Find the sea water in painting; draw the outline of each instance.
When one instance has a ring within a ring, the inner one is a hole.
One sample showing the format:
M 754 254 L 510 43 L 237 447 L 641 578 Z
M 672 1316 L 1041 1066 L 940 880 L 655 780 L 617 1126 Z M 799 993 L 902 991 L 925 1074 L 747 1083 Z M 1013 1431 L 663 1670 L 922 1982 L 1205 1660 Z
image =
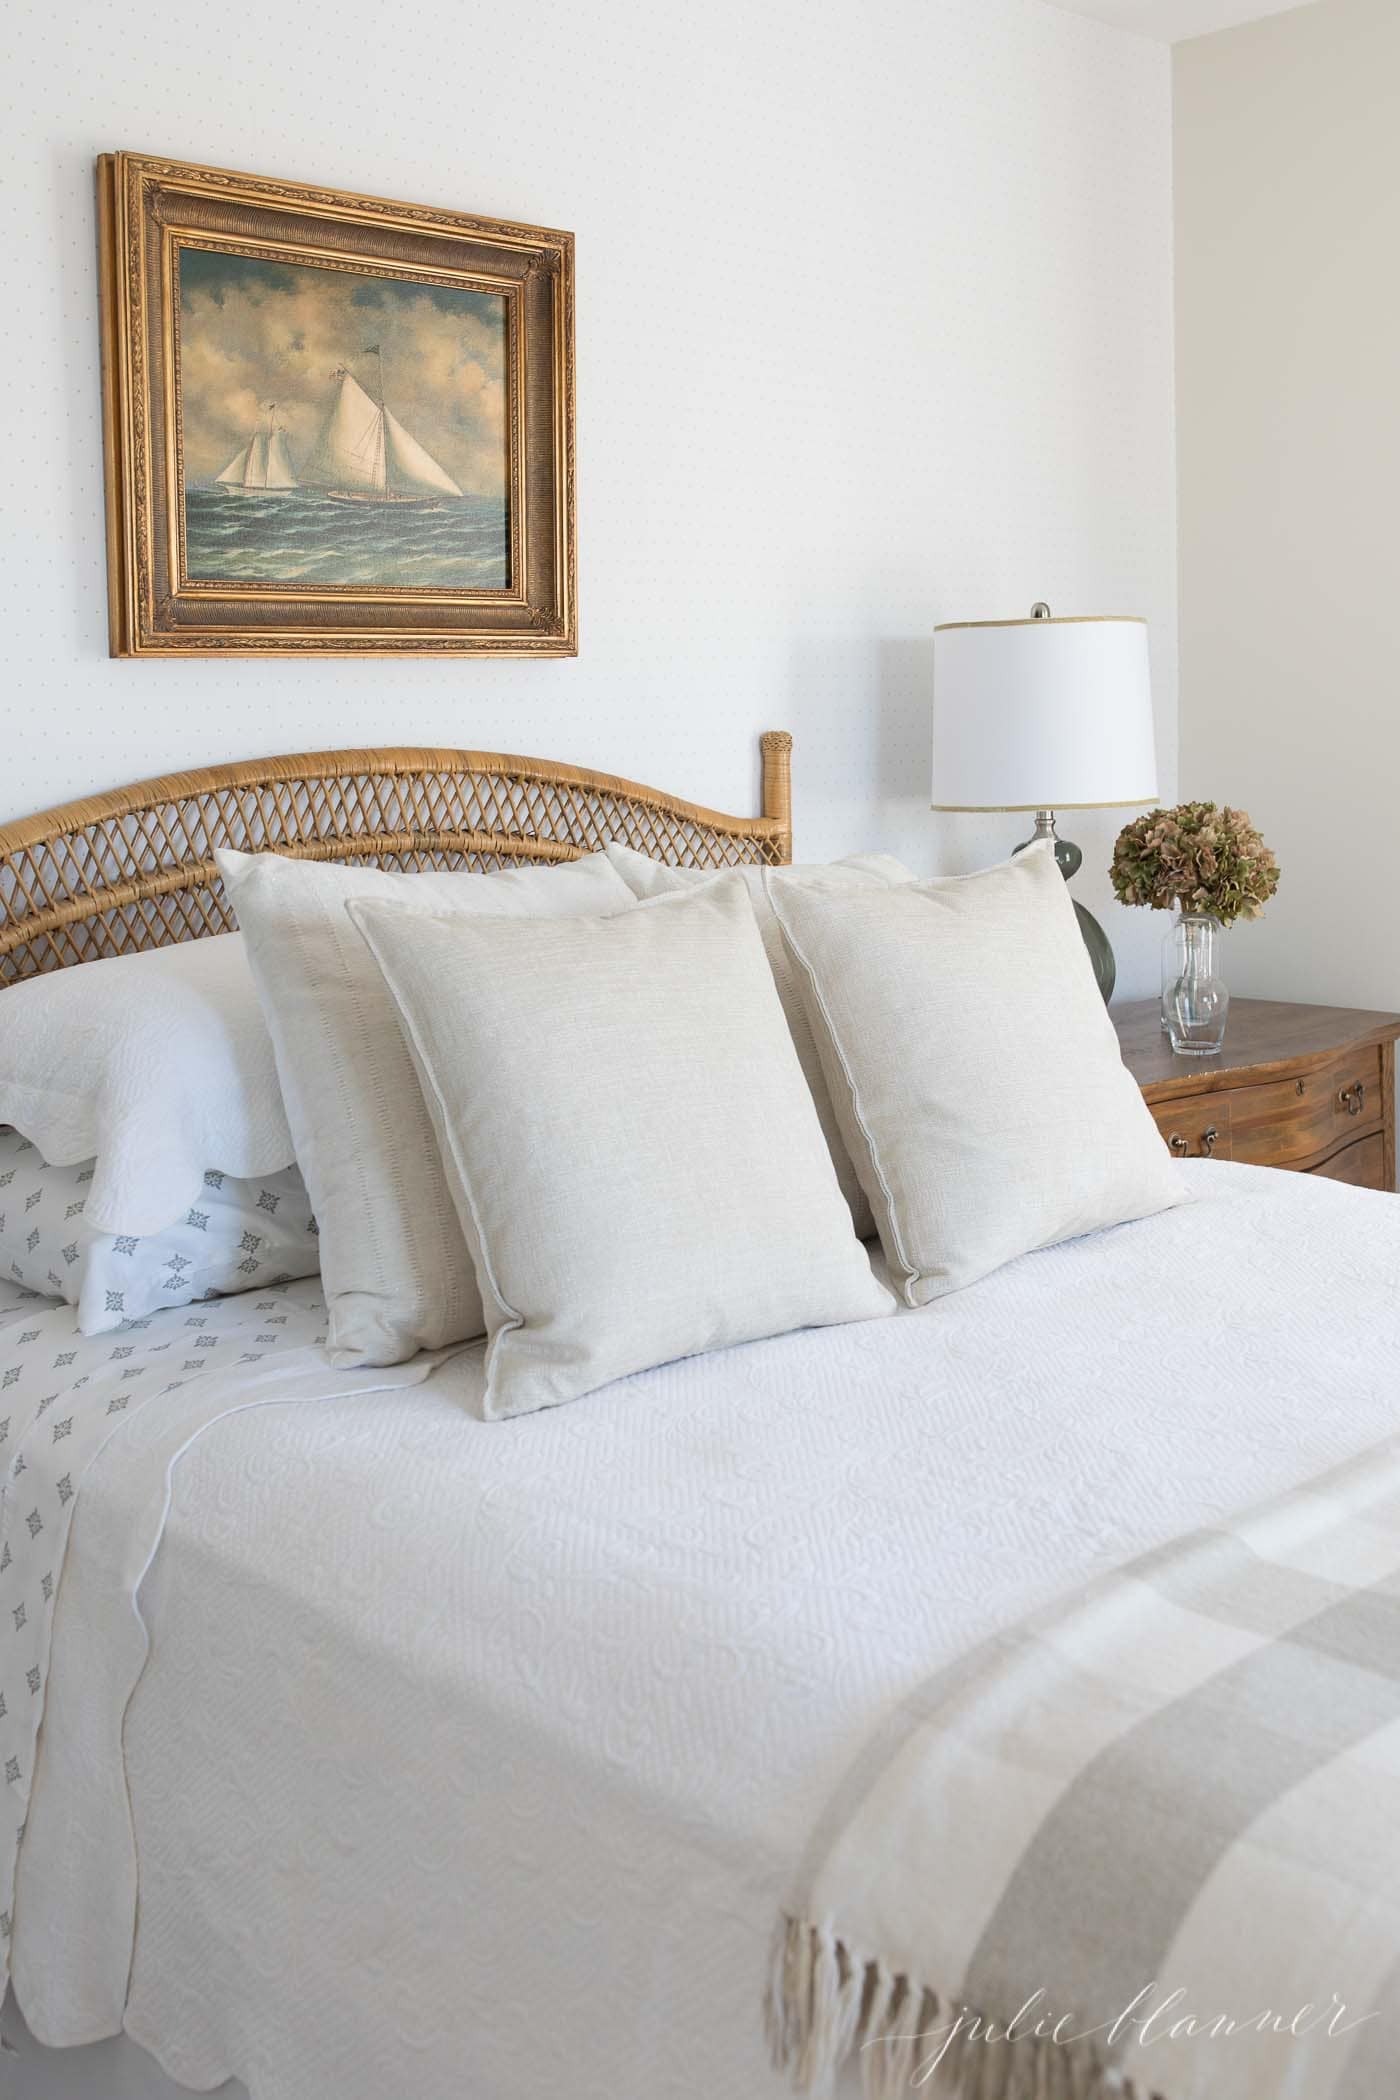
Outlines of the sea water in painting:
M 489 293 L 181 246 L 179 378 L 182 417 L 187 575 L 196 580 L 480 591 L 509 587 L 504 300 Z

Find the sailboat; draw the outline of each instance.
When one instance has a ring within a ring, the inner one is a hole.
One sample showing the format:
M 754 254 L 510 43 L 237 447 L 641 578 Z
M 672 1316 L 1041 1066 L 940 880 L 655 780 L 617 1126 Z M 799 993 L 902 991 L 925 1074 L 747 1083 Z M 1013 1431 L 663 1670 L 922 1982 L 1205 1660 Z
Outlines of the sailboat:
M 316 485 L 338 500 L 368 504 L 422 505 L 444 497 L 459 498 L 464 494 L 457 483 L 385 406 L 382 356 L 377 345 L 366 351 L 379 359 L 379 400 L 367 393 L 346 365 L 339 365 L 331 375 L 340 387 L 310 460 L 303 470 L 303 485 Z
M 216 478 L 229 494 L 260 497 L 282 495 L 295 490 L 298 484 L 285 444 L 285 429 L 275 423 L 276 403 L 268 403 L 267 428 L 254 434 Z

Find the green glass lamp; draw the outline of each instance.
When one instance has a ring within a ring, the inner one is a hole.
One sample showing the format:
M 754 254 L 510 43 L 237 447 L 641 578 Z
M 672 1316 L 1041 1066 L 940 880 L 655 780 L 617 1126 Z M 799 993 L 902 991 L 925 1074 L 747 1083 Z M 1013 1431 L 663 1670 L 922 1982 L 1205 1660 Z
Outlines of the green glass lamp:
M 1035 813 L 1033 840 L 1054 839 L 1056 859 L 1067 882 L 1082 865 L 1081 850 L 1057 835 L 1055 811 L 1150 805 L 1157 796 L 1147 628 L 1140 618 L 1108 616 L 1054 617 L 1042 601 L 1023 619 L 941 624 L 935 631 L 932 807 L 938 811 Z M 1113 992 L 1117 969 L 1109 939 L 1093 915 L 1076 902 L 1076 914 L 1105 1002 Z

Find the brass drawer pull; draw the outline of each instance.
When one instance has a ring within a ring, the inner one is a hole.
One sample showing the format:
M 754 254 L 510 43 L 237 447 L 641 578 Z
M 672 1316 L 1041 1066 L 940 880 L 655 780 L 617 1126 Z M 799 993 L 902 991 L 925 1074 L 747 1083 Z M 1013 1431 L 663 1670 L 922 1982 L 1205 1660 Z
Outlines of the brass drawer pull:
M 1342 1089 L 1338 1097 L 1338 1104 L 1351 1118 L 1362 1114 L 1365 1104 L 1365 1082 L 1358 1082 L 1353 1085 Z
M 1214 1126 L 1210 1126 L 1201 1134 L 1199 1152 L 1199 1156 L 1212 1157 L 1219 1139 L 1219 1130 Z M 1184 1158 L 1190 1155 L 1191 1147 L 1189 1139 L 1180 1133 L 1172 1133 L 1167 1139 L 1168 1147 L 1175 1156 Z

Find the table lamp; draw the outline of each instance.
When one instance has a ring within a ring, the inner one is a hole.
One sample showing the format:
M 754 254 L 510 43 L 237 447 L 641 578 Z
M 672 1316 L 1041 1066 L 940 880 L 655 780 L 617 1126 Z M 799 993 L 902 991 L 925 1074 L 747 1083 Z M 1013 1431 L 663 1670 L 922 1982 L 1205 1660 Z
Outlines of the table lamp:
M 1055 811 L 1153 804 L 1157 797 L 1147 629 L 1143 619 L 1107 616 L 1055 617 L 1039 602 L 1026 619 L 942 624 L 935 629 L 932 808 L 943 812 L 1035 812 L 1035 833 L 1018 848 L 1049 837 L 1067 882 L 1082 864 L 1081 850 L 1056 834 Z M 1111 943 L 1093 915 L 1076 902 L 1075 909 L 1104 999 L 1110 998 L 1117 973 Z

